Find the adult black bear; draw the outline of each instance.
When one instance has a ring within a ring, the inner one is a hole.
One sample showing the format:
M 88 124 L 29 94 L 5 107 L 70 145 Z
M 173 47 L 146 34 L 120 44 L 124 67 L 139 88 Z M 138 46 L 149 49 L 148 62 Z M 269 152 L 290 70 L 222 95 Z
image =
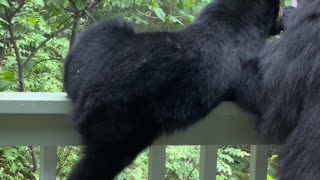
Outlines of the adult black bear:
M 242 103 L 247 100 L 251 101 L 247 107 L 251 110 L 257 111 L 262 115 L 258 125 L 261 132 L 273 137 L 277 140 L 285 143 L 280 156 L 280 180 L 320 180 L 320 0 L 305 0 L 299 2 L 298 8 L 290 16 L 286 26 L 287 27 L 281 38 L 272 43 L 267 45 L 262 51 L 258 59 L 252 60 L 251 66 L 244 66 L 248 73 L 246 78 L 252 77 L 251 81 L 247 81 L 247 87 L 242 92 L 253 92 L 247 97 L 248 93 L 241 93 L 246 96 L 241 98 Z M 256 69 L 254 68 L 255 60 L 260 62 Z
M 70 52 L 65 63 L 65 73 L 64 82 L 65 88 L 74 105 L 73 119 L 77 124 L 85 146 L 84 157 L 78 164 L 68 180 L 95 180 L 112 179 L 138 155 L 143 149 L 152 144 L 154 140 L 162 134 L 185 128 L 206 116 L 220 102 L 231 97 L 234 90 L 240 85 L 241 73 L 241 61 L 256 56 L 265 43 L 272 25 L 277 19 L 279 8 L 279 0 L 217 0 L 208 4 L 192 24 L 176 32 L 135 33 L 129 25 L 120 21 L 103 21 L 96 24 L 85 32 Z

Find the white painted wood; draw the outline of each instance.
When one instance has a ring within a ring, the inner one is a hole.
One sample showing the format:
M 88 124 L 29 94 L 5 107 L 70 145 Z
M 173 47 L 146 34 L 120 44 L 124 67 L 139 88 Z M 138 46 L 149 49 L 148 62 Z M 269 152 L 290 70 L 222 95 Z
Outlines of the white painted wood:
M 40 180 L 56 180 L 57 158 L 57 147 L 55 146 L 47 146 L 43 147 L 43 145 L 40 150 Z
M 217 150 L 218 146 L 214 145 L 207 145 L 205 146 L 201 146 L 200 153 L 200 173 L 199 171 L 200 180 L 216 180 L 217 170 Z
M 251 147 L 250 166 L 250 180 L 266 180 L 267 176 L 268 157 L 268 152 L 269 146 L 267 145 L 252 145 Z
M 165 172 L 166 153 L 166 146 L 161 145 L 154 145 L 149 148 L 149 152 L 148 171 L 148 180 L 164 180 L 166 171 Z
M 65 93 L 53 93 L 35 92 L 37 93 L 31 92 L 0 92 L 0 114 L 66 114 L 70 112 L 70 106 L 69 101 Z
M 73 125 L 69 120 L 67 116 L 71 108 L 65 93 L 14 93 L 2 92 L 0 95 L 0 137 L 7 137 L 0 140 L 0 145 L 5 146 L 60 146 L 80 145 L 80 138 Z M 258 136 L 255 131 L 255 116 L 242 111 L 238 106 L 230 102 L 223 102 L 210 113 L 205 119 L 184 131 L 178 132 L 171 136 L 164 136 L 154 143 L 157 145 L 204 145 L 227 144 L 269 144 L 266 140 Z

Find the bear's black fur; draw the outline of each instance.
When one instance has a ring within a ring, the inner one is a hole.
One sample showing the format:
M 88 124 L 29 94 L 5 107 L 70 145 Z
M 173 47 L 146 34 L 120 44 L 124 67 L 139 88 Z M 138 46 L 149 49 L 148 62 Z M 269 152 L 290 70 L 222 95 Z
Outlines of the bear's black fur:
M 244 88 L 238 96 L 240 100 L 241 104 L 246 104 L 246 108 L 259 113 L 262 116 L 258 123 L 258 128 L 262 133 L 272 137 L 277 141 L 286 142 L 280 154 L 280 180 L 320 180 L 320 0 L 304 0 L 299 2 L 297 9 L 291 14 L 286 24 L 286 31 L 282 34 L 281 38 L 265 46 L 258 58 L 254 58 L 243 67 L 247 75 L 246 80 L 247 86 L 241 86 Z
M 137 155 L 163 133 L 170 133 L 187 127 L 205 117 L 221 101 L 232 98 L 235 90 L 241 85 L 242 74 L 241 64 L 252 57 L 256 56 L 265 43 L 270 32 L 272 24 L 276 21 L 279 9 L 279 0 L 217 0 L 207 5 L 193 23 L 177 32 L 136 33 L 127 23 L 113 20 L 103 21 L 94 25 L 81 36 L 66 58 L 64 82 L 66 92 L 74 105 L 73 119 L 77 124 L 85 146 L 84 156 L 70 175 L 69 180 L 97 180 L 112 179 L 125 167 L 134 160 Z

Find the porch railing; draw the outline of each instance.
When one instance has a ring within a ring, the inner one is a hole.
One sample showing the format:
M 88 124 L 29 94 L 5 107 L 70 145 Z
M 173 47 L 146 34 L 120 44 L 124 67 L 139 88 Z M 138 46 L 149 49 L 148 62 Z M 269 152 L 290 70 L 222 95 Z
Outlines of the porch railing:
M 69 102 L 64 93 L 0 93 L 0 146 L 40 146 L 41 150 L 40 167 L 40 180 L 56 180 L 57 155 L 57 146 L 73 146 L 80 145 L 79 137 L 67 117 L 70 110 Z M 266 179 L 267 173 L 267 156 L 268 142 L 257 135 L 254 129 L 255 125 L 255 117 L 242 111 L 234 104 L 230 102 L 225 102 L 220 105 L 202 121 L 187 130 L 168 137 L 161 137 L 153 146 L 149 148 L 149 167 L 148 176 L 150 180 L 163 180 L 165 173 L 166 145 L 201 145 L 200 158 L 200 180 L 216 180 L 217 149 L 217 145 L 251 145 L 250 174 L 250 180 L 261 180 Z

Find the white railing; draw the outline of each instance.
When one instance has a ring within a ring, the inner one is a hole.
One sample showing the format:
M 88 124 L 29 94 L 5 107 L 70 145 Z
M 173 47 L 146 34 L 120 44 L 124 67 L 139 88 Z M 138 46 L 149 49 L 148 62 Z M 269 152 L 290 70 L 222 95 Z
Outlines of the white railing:
M 57 153 L 57 146 L 69 146 L 80 145 L 79 137 L 71 124 L 67 119 L 70 108 L 69 102 L 64 93 L 0 93 L 0 146 L 41 146 L 40 173 L 40 180 L 56 180 Z M 258 136 L 254 130 L 255 124 L 255 116 L 241 111 L 235 104 L 228 102 L 224 102 L 218 107 L 202 121 L 183 132 L 179 132 L 172 136 L 166 137 L 161 137 L 153 146 L 149 148 L 149 168 L 148 175 L 150 180 L 163 180 L 165 173 L 166 145 L 201 145 L 200 160 L 200 180 L 216 180 L 217 145 L 231 144 L 238 145 L 251 145 L 250 180 L 261 180 L 266 179 L 267 173 L 267 152 L 268 146 L 262 144 L 269 144 L 266 140 Z

